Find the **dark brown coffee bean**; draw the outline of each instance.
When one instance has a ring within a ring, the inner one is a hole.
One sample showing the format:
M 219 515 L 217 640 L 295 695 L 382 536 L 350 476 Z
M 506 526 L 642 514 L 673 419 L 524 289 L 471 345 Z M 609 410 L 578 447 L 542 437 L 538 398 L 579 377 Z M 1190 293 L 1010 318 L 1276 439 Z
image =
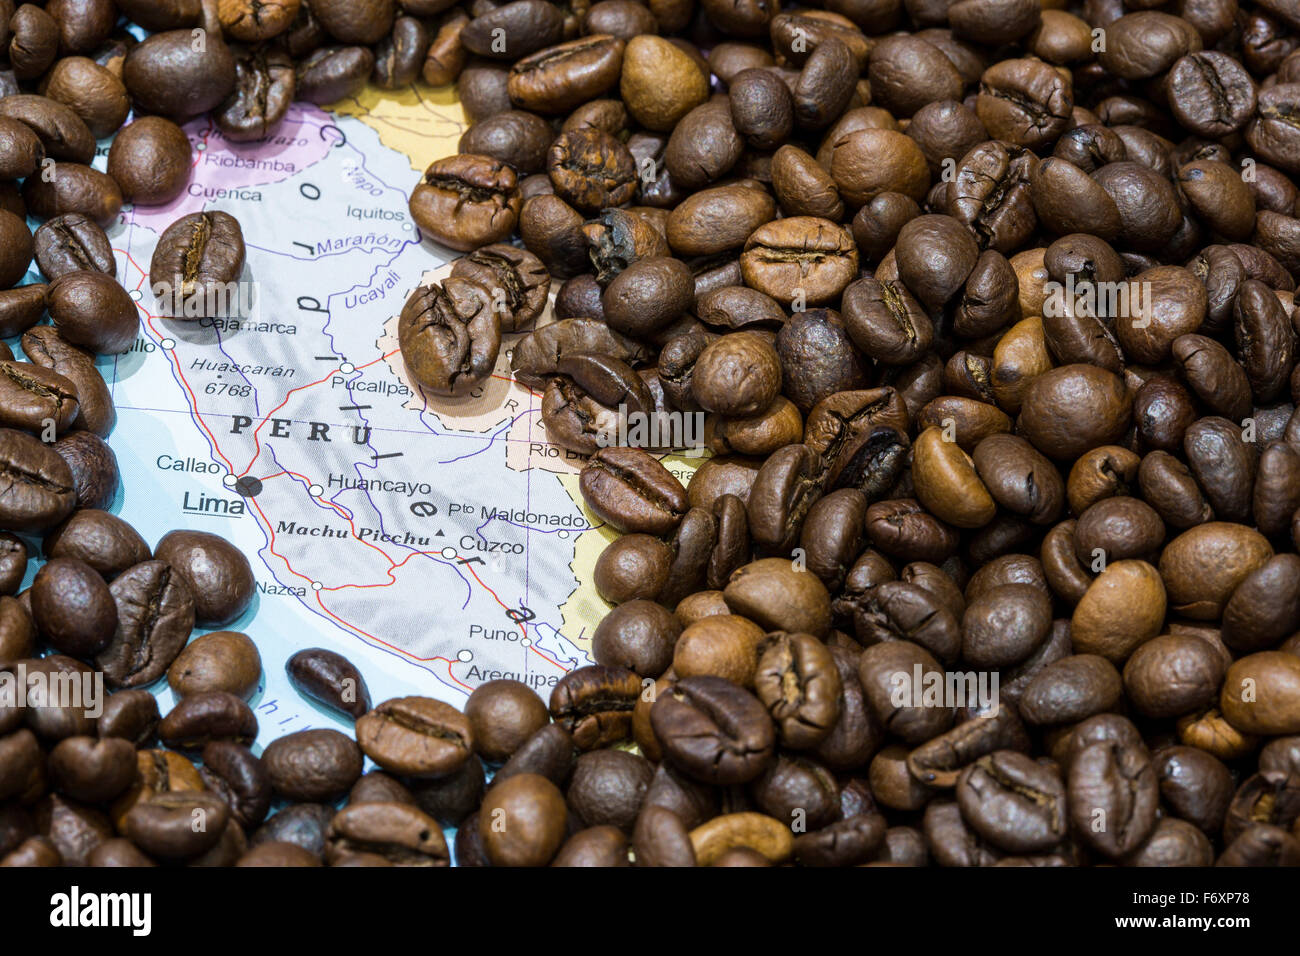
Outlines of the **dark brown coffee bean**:
M 492 292 L 475 281 L 450 276 L 440 284 L 419 287 L 405 303 L 399 321 L 399 342 L 406 365 L 416 383 L 439 396 L 461 394 L 473 388 L 493 371 L 499 353 L 501 328 Z
M 91 658 L 106 646 L 112 638 L 117 626 L 117 610 L 108 587 L 98 573 L 84 562 L 68 558 L 56 558 L 47 562 L 33 580 L 31 601 L 34 620 L 42 635 L 59 652 L 82 658 Z
M 277 51 L 257 48 L 250 50 L 240 49 L 235 51 L 235 75 L 233 87 L 226 99 L 213 112 L 215 121 L 225 137 L 234 142 L 248 142 L 264 139 L 272 133 L 284 118 L 293 99 L 296 86 L 295 66 L 287 54 Z
M 151 856 L 174 861 L 194 858 L 211 849 L 220 838 L 230 817 L 226 804 L 217 795 L 200 792 L 157 793 L 136 805 L 125 816 L 125 832 L 131 841 Z M 203 826 L 195 826 L 199 820 Z
M 274 793 L 289 800 L 329 802 L 347 792 L 361 775 L 363 759 L 361 751 L 352 739 L 334 730 L 318 729 L 301 731 L 278 738 L 267 747 L 261 757 Z
M 190 30 L 174 30 L 154 34 L 132 49 L 123 65 L 122 79 L 136 102 L 146 111 L 179 121 L 218 107 L 233 89 L 235 80 L 235 61 L 230 49 L 219 36 L 204 34 L 202 44 L 196 41 Z
M 229 289 L 242 273 L 245 257 L 245 245 L 238 221 L 227 213 L 215 211 L 187 214 L 167 228 L 155 249 L 150 270 L 152 288 L 162 314 L 175 318 L 195 319 L 213 316 L 228 299 Z
M 225 538 L 204 532 L 180 530 L 170 532 L 159 541 L 155 549 L 155 557 L 166 562 L 185 579 L 194 598 L 197 620 L 207 626 L 219 626 L 230 623 L 243 614 L 251 603 L 255 592 L 255 583 L 248 559 Z
M 265 765 L 246 747 L 230 741 L 214 741 L 204 747 L 202 753 L 203 766 L 198 770 L 206 787 L 220 796 L 229 807 L 233 818 L 246 830 L 251 830 L 261 824 L 268 812 L 273 796 L 270 778 Z
M 96 271 L 113 277 L 116 266 L 113 251 L 106 235 L 97 223 L 80 214 L 70 214 L 55 217 L 42 224 L 34 235 L 35 257 L 43 275 L 49 280 L 55 280 L 65 274 L 79 270 Z
M 294 654 L 286 663 L 286 672 L 295 689 L 309 698 L 331 709 L 356 719 L 371 709 L 370 696 L 363 677 L 354 665 L 341 655 L 323 648 L 308 648 Z
M 110 589 L 118 608 L 118 627 L 112 641 L 95 659 L 111 687 L 138 687 L 148 685 L 162 676 L 184 646 L 194 626 L 194 600 L 188 584 L 164 560 L 151 560 L 137 564 L 123 572 L 111 583 Z
M 295 66 L 294 97 L 319 105 L 326 105 L 355 96 L 364 88 L 375 67 L 374 55 L 368 48 L 356 46 L 330 46 L 315 50 Z
M 190 180 L 192 164 L 192 149 L 188 138 L 182 129 L 173 122 L 162 117 L 141 117 L 121 130 L 115 138 L 109 154 L 108 172 L 121 187 L 124 199 L 139 205 L 164 205 L 178 197 Z
M 1070 819 L 1075 829 L 1089 845 L 1107 856 L 1116 857 L 1132 852 L 1145 840 L 1155 824 L 1158 799 L 1158 781 L 1149 755 L 1143 746 L 1097 743 L 1083 749 L 1069 766 L 1068 797 Z
M 658 535 L 668 534 L 677 526 L 688 507 L 685 490 L 671 473 L 646 452 L 635 448 L 605 448 L 594 455 L 582 470 L 580 487 L 584 500 L 595 514 L 622 532 L 643 532 Z
M 486 760 L 503 761 L 511 757 L 533 734 L 546 725 L 549 718 L 546 706 L 536 692 L 526 685 L 515 680 L 502 679 L 485 682 L 472 692 L 466 704 L 465 714 L 469 721 L 476 752 Z
M 443 702 L 421 697 L 404 697 L 386 701 L 357 720 L 356 739 L 363 752 L 381 767 L 396 773 L 417 777 L 436 777 L 456 771 L 469 759 L 473 746 L 470 723 L 458 710 Z
M 61 792 L 75 800 L 91 803 L 107 802 L 121 794 L 135 779 L 137 772 L 135 749 L 130 742 L 119 738 L 70 737 L 62 741 L 50 752 L 48 768 L 52 784 Z
M 0 431 L 0 484 L 0 526 L 6 530 L 25 532 L 43 531 L 61 522 L 75 507 L 76 497 L 72 474 L 66 463 L 53 449 L 27 434 L 5 428 Z
M 429 166 L 410 198 L 410 211 L 420 228 L 437 241 L 451 248 L 464 251 L 504 240 L 514 229 L 522 203 L 515 172 L 503 163 L 488 156 L 461 154 L 436 161 Z
M 257 736 L 257 719 L 244 700 L 224 691 L 202 691 L 183 697 L 159 724 L 159 736 L 164 744 L 178 750 L 200 750 L 211 741 L 228 740 L 248 747 Z
M 577 669 L 566 675 L 553 688 L 548 708 L 555 722 L 572 734 L 574 743 L 582 750 L 588 750 L 621 740 L 629 734 L 632 710 L 641 693 L 641 681 L 634 672 L 621 668 L 596 665 Z

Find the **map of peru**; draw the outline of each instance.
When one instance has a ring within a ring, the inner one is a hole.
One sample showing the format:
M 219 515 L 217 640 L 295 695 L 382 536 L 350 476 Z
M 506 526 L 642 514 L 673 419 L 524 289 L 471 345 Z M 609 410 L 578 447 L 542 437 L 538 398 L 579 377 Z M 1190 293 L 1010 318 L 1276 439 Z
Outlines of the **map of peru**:
M 455 400 L 426 398 L 408 379 L 395 339 L 395 318 L 413 287 L 445 275 L 451 254 L 423 241 L 407 213 L 407 196 L 420 168 L 454 149 L 464 123 L 455 104 L 425 102 L 412 90 L 408 102 L 361 98 L 329 112 L 299 103 L 271 142 L 230 144 L 204 119 L 186 127 L 195 148 L 194 177 L 185 194 L 168 207 L 126 208 L 110 232 L 122 279 L 141 309 L 141 335 L 132 351 L 100 361 L 120 414 L 112 439 L 128 490 L 114 507 L 153 541 L 172 528 L 191 527 L 226 535 L 256 557 L 259 599 L 245 622 L 263 649 L 267 685 L 257 704 L 266 740 L 324 716 L 288 690 L 282 661 L 304 646 L 328 646 L 362 665 L 375 698 L 420 692 L 461 704 L 475 685 L 508 676 L 533 685 L 543 697 L 564 672 L 588 662 L 589 634 L 606 609 L 590 585 L 591 568 L 610 532 L 582 507 L 575 478 L 582 459 L 548 443 L 540 423 L 540 398 L 509 376 L 508 335 L 497 374 L 478 394 Z M 175 218 L 200 210 L 225 210 L 241 222 L 247 247 L 248 314 L 200 321 L 160 319 L 147 272 L 158 237 Z

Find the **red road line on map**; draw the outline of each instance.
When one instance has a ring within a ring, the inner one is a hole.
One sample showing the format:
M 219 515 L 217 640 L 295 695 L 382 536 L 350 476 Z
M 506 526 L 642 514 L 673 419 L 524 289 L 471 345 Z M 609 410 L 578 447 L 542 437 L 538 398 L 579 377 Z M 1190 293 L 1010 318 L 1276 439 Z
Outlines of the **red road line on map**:
M 392 572 L 400 568 L 415 556 L 431 557 L 439 552 L 412 551 L 400 563 L 381 548 L 359 537 L 353 519 L 349 518 L 336 503 L 326 500 L 327 504 L 348 523 L 354 539 L 382 555 L 391 564 L 387 572 L 389 582 L 366 585 L 344 585 L 312 591 L 321 610 L 340 624 L 399 654 L 421 662 L 436 660 L 448 664 L 448 676 L 461 686 L 472 691 L 451 672 L 452 661 L 443 657 L 420 658 L 384 641 L 333 613 L 322 603 L 321 592 L 352 588 L 363 589 L 381 589 L 397 584 Z M 211 441 L 214 451 L 232 474 L 235 470 L 220 448 L 215 435 L 207 425 L 198 409 L 197 397 L 189 383 L 173 350 L 164 350 L 189 397 L 193 416 Z M 262 426 L 278 411 L 286 405 L 293 394 L 327 382 L 341 370 L 336 369 L 319 380 L 290 390 L 279 404 L 264 416 L 253 432 L 257 450 L 245 471 L 237 477 L 245 477 L 261 455 L 259 433 Z M 286 557 L 275 550 L 275 534 L 270 522 L 253 497 L 248 499 L 264 523 L 269 540 L 268 551 L 282 561 L 290 573 L 309 583 L 315 583 L 311 578 L 297 571 Z M 494 590 L 479 578 L 470 565 L 466 564 L 466 568 L 477 583 L 506 611 L 514 610 L 501 600 Z M 384 361 L 401 351 L 395 349 L 369 362 L 353 367 L 358 372 Z M 561 664 L 530 643 L 528 649 L 559 669 L 565 670 Z M 142 273 L 136 291 L 144 285 L 147 274 L 126 250 L 118 250 Z M 146 322 L 157 337 L 163 337 L 153 325 L 154 316 L 137 303 L 137 307 L 146 317 Z M 264 481 L 290 473 L 310 484 L 306 477 L 286 470 L 269 476 Z M 527 634 L 527 623 L 516 622 L 522 631 Z M 514 378 L 494 374 L 493 377 L 509 381 Z

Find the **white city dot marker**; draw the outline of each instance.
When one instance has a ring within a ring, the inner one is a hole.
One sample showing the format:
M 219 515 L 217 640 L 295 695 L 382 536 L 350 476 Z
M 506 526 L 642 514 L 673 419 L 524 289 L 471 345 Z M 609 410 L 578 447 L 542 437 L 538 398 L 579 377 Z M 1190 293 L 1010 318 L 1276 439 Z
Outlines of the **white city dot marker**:
M 521 641 L 521 646 L 526 647 L 531 647 L 532 643 L 531 639 L 525 637 Z
M 229 473 L 223 477 L 222 482 L 227 487 L 234 487 L 238 480 L 233 473 Z
M 439 554 L 446 559 L 453 559 L 457 557 L 457 552 L 455 548 L 449 546 L 443 548 Z
M 567 539 L 569 535 L 568 531 L 562 529 L 558 531 L 558 537 L 562 539 Z
M 129 295 L 132 300 L 138 302 L 143 299 L 143 294 L 141 290 L 135 289 L 130 292 Z
M 346 375 L 355 371 L 355 366 L 349 362 L 343 362 L 340 367 L 340 371 Z
M 473 654 L 469 649 L 464 649 L 458 652 L 457 658 L 460 662 L 467 663 L 473 660 Z
M 412 231 L 412 224 L 409 222 L 404 222 L 402 225 L 403 230 L 408 231 Z
M 159 345 L 165 350 L 171 350 L 175 348 L 176 342 L 170 338 L 164 338 Z
M 316 591 L 320 591 L 322 588 L 322 583 L 313 581 L 311 585 L 312 590 Z
M 323 495 L 324 491 L 323 487 L 318 484 L 312 484 L 309 488 L 309 494 L 315 497 L 319 497 Z
M 205 142 L 201 142 L 196 145 L 196 149 L 199 151 L 205 151 L 207 147 Z

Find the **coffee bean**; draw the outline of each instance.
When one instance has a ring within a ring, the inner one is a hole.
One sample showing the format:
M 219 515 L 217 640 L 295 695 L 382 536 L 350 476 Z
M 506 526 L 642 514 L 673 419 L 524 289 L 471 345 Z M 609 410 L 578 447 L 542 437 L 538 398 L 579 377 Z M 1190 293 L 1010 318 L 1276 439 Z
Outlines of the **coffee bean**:
M 188 214 L 170 225 L 159 240 L 152 258 L 150 270 L 153 291 L 163 314 L 173 318 L 195 319 L 213 316 L 227 300 L 228 288 L 240 277 L 245 261 L 245 245 L 238 221 L 226 212 L 214 211 Z
M 235 73 L 233 87 L 227 97 L 214 112 L 214 118 L 224 137 L 235 142 L 249 142 L 263 139 L 270 135 L 284 118 L 293 99 L 296 81 L 292 60 L 284 53 L 259 48 L 235 51 Z
M 164 744 L 178 750 L 200 750 L 211 741 L 226 740 L 248 746 L 257 736 L 257 720 L 250 708 L 241 698 L 224 691 L 200 691 L 182 698 L 159 724 L 159 735 Z
M 118 626 L 111 642 L 95 659 L 111 687 L 138 687 L 148 685 L 162 676 L 183 648 L 195 624 L 194 600 L 188 584 L 163 560 L 148 560 L 128 568 L 111 583 L 110 589 L 118 610 Z
M 309 648 L 295 653 L 286 663 L 286 672 L 295 689 L 305 696 L 333 710 L 357 719 L 371 709 L 369 693 L 363 678 L 355 666 L 340 654 L 321 648 Z
M 453 772 L 468 761 L 473 745 L 470 723 L 462 714 L 443 702 L 424 697 L 404 697 L 384 702 L 358 719 L 356 733 L 357 741 L 363 752 L 383 768 L 409 776 L 439 776 Z
M 494 866 L 545 866 L 551 861 L 564 839 L 567 812 L 563 795 L 547 778 L 525 772 L 490 788 L 480 812 L 478 831 L 488 857 Z M 493 820 L 499 821 L 497 826 L 492 825 Z
M 361 775 L 363 759 L 361 751 L 353 740 L 334 730 L 318 729 L 301 731 L 278 738 L 267 747 L 262 756 L 262 762 L 271 785 L 277 795 L 295 801 L 329 802 L 347 792 Z
M 330 46 L 315 50 L 295 66 L 294 97 L 319 105 L 327 105 L 359 94 L 375 68 L 374 55 L 368 48 L 354 46 Z
M 1143 842 L 1155 825 L 1158 796 L 1158 784 L 1150 756 L 1142 746 L 1099 743 L 1084 748 L 1071 764 L 1068 779 L 1068 799 L 1070 818 L 1075 829 L 1089 845 L 1107 856 L 1118 857 L 1133 851 Z
M 248 636 L 236 631 L 216 631 L 199 637 L 185 648 L 172 663 L 167 674 L 169 684 L 177 695 L 182 697 L 206 691 L 225 691 L 247 700 L 257 689 L 261 676 L 261 661 L 256 646 Z
M 188 137 L 176 124 L 162 117 L 143 117 L 123 128 L 115 138 L 109 154 L 108 172 L 121 187 L 124 199 L 139 205 L 164 205 L 179 196 L 189 182 L 192 163 L 192 150 Z
M 42 635 L 60 652 L 83 658 L 93 657 L 109 643 L 117 626 L 117 610 L 108 587 L 96 571 L 85 563 L 71 558 L 56 558 L 47 562 L 38 573 L 32 584 L 32 604 L 33 618 Z
M 522 202 L 514 171 L 504 164 L 487 156 L 463 154 L 437 161 L 429 166 L 410 199 L 410 213 L 421 228 L 436 240 L 454 249 L 466 250 L 504 240 L 515 227 Z
M 634 672 L 621 668 L 596 665 L 570 671 L 553 688 L 549 702 L 549 710 L 554 721 L 572 735 L 574 743 L 583 751 L 606 745 L 625 738 L 630 730 L 631 712 L 641 693 L 641 681 Z
M 453 277 L 436 286 L 422 286 L 415 291 L 404 306 L 399 322 L 399 342 L 404 360 L 416 383 L 436 394 L 447 395 L 462 393 L 474 387 L 491 373 L 495 365 L 500 347 L 500 321 L 494 309 L 492 292 L 475 281 Z
M 327 832 L 325 849 L 327 861 L 333 866 L 349 865 L 349 858 L 374 855 L 384 862 L 375 865 L 441 867 L 450 865 L 450 855 L 443 833 L 434 820 L 416 807 L 401 803 L 374 802 L 345 807 L 333 816 Z
M 173 30 L 154 34 L 132 49 L 123 64 L 122 79 L 137 104 L 147 111 L 178 121 L 189 118 L 218 106 L 233 89 L 235 81 L 235 61 L 229 47 L 217 36 L 207 36 L 204 44 L 196 44 L 190 30 Z
M 224 538 L 205 532 L 179 530 L 170 532 L 159 541 L 155 549 L 155 557 L 169 564 L 185 581 L 194 599 L 197 621 L 207 626 L 219 626 L 232 622 L 243 614 L 252 601 L 255 589 L 251 567 L 246 557 Z
M 536 693 L 526 685 L 514 680 L 501 679 L 485 682 L 472 692 L 466 704 L 465 714 L 469 721 L 476 752 L 485 759 L 495 761 L 506 761 L 537 731 L 546 725 L 549 718 L 546 705 Z
M 204 747 L 202 753 L 203 764 L 199 772 L 207 789 L 218 794 L 229 807 L 233 818 L 244 828 L 250 830 L 258 826 L 265 819 L 272 800 L 271 780 L 265 764 L 246 747 L 230 741 L 213 741 Z

